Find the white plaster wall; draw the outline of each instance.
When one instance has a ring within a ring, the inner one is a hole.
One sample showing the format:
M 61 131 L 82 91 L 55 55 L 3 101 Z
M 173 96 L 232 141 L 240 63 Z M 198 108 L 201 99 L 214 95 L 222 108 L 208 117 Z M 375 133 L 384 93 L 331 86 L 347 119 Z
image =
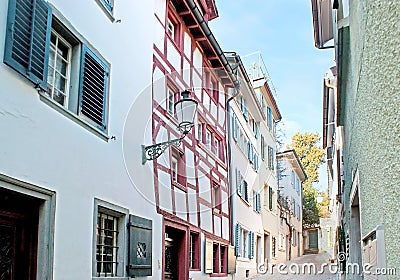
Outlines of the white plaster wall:
M 7 137 L 1 137 L 0 154 L 0 173 L 25 181 L 56 192 L 56 206 L 54 240 L 54 279 L 90 279 L 92 275 L 93 243 L 93 226 L 94 198 L 98 198 L 128 209 L 130 213 L 153 220 L 153 276 L 148 279 L 161 279 L 161 270 L 155 265 L 161 258 L 161 247 L 155 244 L 161 244 L 161 217 L 155 212 L 151 164 L 141 165 L 141 144 L 149 143 L 150 135 L 144 132 L 145 120 L 149 118 L 151 111 L 151 100 L 142 100 L 139 94 L 151 84 L 152 49 L 151 28 L 154 16 L 153 2 L 116 1 L 115 16 L 122 21 L 118 25 L 110 21 L 95 1 L 80 1 L 78 10 L 74 1 L 52 0 L 52 4 L 57 7 L 71 23 L 111 64 L 109 106 L 109 135 L 117 138 L 108 142 L 103 140 L 41 101 L 33 85 L 4 63 L 0 62 L 0 83 L 2 87 L 0 94 L 0 130 L 7 133 Z M 3 61 L 6 15 L 8 1 L 1 1 L 0 9 L 0 61 Z M 136 120 L 135 126 L 126 125 L 127 129 L 134 129 L 127 136 L 123 134 L 129 109 L 134 100 L 142 103 L 140 116 L 130 117 Z M 130 175 L 123 162 L 136 171 Z M 148 29 L 143 27 L 143 22 L 147 22 Z M 124 150 L 129 156 L 124 158 Z
M 172 66 L 174 67 L 175 71 L 179 72 L 181 69 L 181 57 L 179 53 L 174 45 L 169 38 L 167 41 L 167 59 Z

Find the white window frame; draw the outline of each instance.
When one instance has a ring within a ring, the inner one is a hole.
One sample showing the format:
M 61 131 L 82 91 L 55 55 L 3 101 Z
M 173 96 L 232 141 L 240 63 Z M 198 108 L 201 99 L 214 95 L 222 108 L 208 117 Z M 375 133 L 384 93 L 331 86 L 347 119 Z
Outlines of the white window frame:
M 70 43 L 66 40 L 58 33 L 53 29 L 51 31 L 51 35 L 54 35 L 56 38 L 56 45 L 53 47 L 52 43 L 50 43 L 50 50 L 54 51 L 54 64 L 50 66 L 50 58 L 49 61 L 49 71 L 48 76 L 52 75 L 53 80 L 53 84 L 49 84 L 47 81 L 48 90 L 50 86 L 52 89 L 52 93 L 48 93 L 49 97 L 58 103 L 54 98 L 54 88 L 56 87 L 55 78 L 57 71 L 62 77 L 63 75 L 56 70 L 57 62 L 57 58 L 60 57 L 63 61 L 67 63 L 65 78 L 66 81 L 65 86 L 65 92 L 61 95 L 64 95 L 64 103 L 59 105 L 68 108 L 69 95 L 70 79 L 71 58 L 72 52 L 72 47 Z M 68 49 L 67 59 L 65 59 L 58 54 L 58 46 L 60 40 Z M 53 69 L 51 73 L 50 72 L 51 67 Z M 49 81 L 49 79 L 46 80 Z
M 175 98 L 175 94 L 174 90 L 172 90 L 169 86 L 167 92 L 167 97 L 166 108 L 167 112 L 171 115 L 174 116 L 174 108 Z
M 179 168 L 178 164 L 179 160 L 175 154 L 173 152 L 171 162 L 172 179 L 173 182 L 178 182 L 178 176 Z
M 128 238 L 127 225 L 129 221 L 129 210 L 120 206 L 113 204 L 97 198 L 95 198 L 94 201 L 93 227 L 92 264 L 92 279 L 100 280 L 105 279 L 114 279 L 120 277 L 127 277 L 126 270 L 126 265 L 128 264 L 127 239 Z M 115 277 L 108 276 L 107 277 L 101 276 L 96 276 L 97 272 L 97 262 L 96 258 L 97 248 L 97 220 L 99 212 L 106 212 L 118 218 L 118 238 L 117 242 L 118 246 L 118 250 L 117 257 L 118 265 Z

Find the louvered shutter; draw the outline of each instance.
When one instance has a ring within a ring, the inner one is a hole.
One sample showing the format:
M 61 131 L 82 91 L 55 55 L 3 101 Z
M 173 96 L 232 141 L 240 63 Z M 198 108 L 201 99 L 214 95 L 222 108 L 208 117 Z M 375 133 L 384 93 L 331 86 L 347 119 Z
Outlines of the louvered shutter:
M 241 177 L 240 171 L 236 168 L 236 184 L 237 194 L 241 197 L 243 194 L 243 187 Z
M 254 232 L 250 231 L 249 234 L 249 256 L 247 256 L 251 259 L 254 258 Z
M 4 59 L 4 62 L 34 83 L 43 89 L 47 89 L 47 78 L 48 64 L 49 46 L 51 30 L 51 9 L 48 4 L 41 0 L 10 0 L 9 2 Z
M 273 208 L 273 204 L 272 206 L 273 200 L 273 196 L 272 189 L 273 188 L 269 187 L 269 210 L 272 210 Z
M 80 114 L 86 117 L 102 130 L 106 130 L 107 93 L 109 69 L 90 49 L 83 45 L 82 50 L 80 81 Z
M 261 197 L 260 193 L 257 193 L 256 198 L 257 208 L 256 206 L 256 211 L 260 212 L 261 210 Z
M 236 256 L 241 256 L 240 250 L 241 248 L 241 226 L 238 224 L 236 224 L 235 231 L 235 252 Z
M 236 142 L 238 139 L 238 130 L 237 132 L 238 128 L 237 119 L 235 113 L 233 113 L 232 118 L 232 132 L 233 138 Z

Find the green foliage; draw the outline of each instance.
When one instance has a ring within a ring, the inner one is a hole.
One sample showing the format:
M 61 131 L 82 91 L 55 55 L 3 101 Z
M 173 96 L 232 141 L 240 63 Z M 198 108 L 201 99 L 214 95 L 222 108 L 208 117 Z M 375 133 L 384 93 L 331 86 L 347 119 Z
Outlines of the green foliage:
M 317 193 L 316 189 L 313 187 L 313 183 L 318 182 L 318 169 L 323 162 L 324 154 L 324 150 L 319 145 L 320 138 L 318 133 L 304 133 L 306 134 L 296 133 L 292 138 L 292 143 L 286 148 L 295 150 L 300 160 L 307 175 L 307 179 L 302 183 L 303 191 L 303 223 L 305 227 L 319 224 L 320 212 L 316 201 Z

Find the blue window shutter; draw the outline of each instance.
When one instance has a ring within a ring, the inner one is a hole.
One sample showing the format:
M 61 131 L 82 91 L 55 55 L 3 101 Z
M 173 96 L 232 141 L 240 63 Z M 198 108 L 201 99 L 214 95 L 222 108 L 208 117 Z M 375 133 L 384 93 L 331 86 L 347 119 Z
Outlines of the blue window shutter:
M 254 232 L 250 231 L 249 234 L 249 256 L 247 256 L 251 259 L 254 258 Z
M 43 89 L 47 89 L 47 80 L 48 62 L 49 48 L 51 29 L 51 19 L 52 15 L 50 6 L 42 0 L 10 0 L 9 2 L 5 45 L 4 62 L 18 72 Z
M 240 250 L 241 248 L 241 226 L 238 224 L 236 224 L 235 231 L 235 252 L 236 256 L 241 256 Z
M 106 64 L 102 61 L 87 47 L 83 44 L 82 48 L 80 77 L 79 98 L 79 114 L 84 116 L 91 120 L 99 129 L 106 130 L 106 126 L 107 118 L 106 114 L 107 110 L 107 94 L 109 70 Z
M 259 213 L 261 210 L 261 197 L 260 193 L 257 193 L 256 199 L 257 203 L 257 209 L 256 209 Z
M 243 189 L 242 189 L 243 187 L 241 177 L 240 171 L 236 168 L 236 184 L 237 194 L 241 197 L 243 193 Z
M 238 128 L 237 119 L 235 113 L 233 113 L 232 118 L 232 134 L 235 141 L 237 141 L 238 137 L 238 130 L 237 132 Z
M 113 0 L 101 0 L 101 1 L 106 9 L 111 13 L 113 12 L 113 7 L 114 9 L 113 5 L 113 3 L 114 5 Z

